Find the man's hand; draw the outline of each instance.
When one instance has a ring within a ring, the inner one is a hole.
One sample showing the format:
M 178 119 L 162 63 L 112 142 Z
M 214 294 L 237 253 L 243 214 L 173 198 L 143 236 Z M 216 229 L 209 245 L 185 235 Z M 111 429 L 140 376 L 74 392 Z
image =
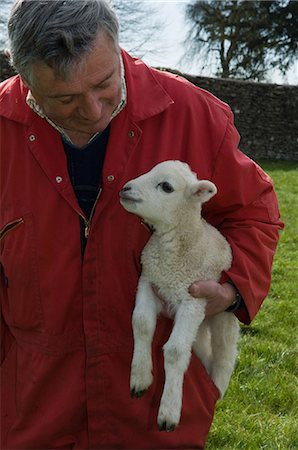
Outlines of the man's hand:
M 206 281 L 197 281 L 192 284 L 189 289 L 189 293 L 195 298 L 203 298 L 207 300 L 206 311 L 206 316 L 210 316 L 224 311 L 235 301 L 236 295 L 236 290 L 231 284 L 227 283 L 220 284 L 212 280 Z M 155 294 L 160 300 L 164 308 L 163 313 L 166 317 L 169 317 L 166 311 L 166 306 L 167 302 L 161 295 L 157 286 L 152 285 L 153 290 Z
M 206 316 L 210 316 L 224 311 L 235 301 L 236 294 L 236 290 L 231 284 L 227 283 L 221 284 L 211 280 L 207 281 L 199 281 L 195 282 L 191 285 L 189 289 L 189 293 L 195 298 L 203 298 L 207 300 L 206 311 Z

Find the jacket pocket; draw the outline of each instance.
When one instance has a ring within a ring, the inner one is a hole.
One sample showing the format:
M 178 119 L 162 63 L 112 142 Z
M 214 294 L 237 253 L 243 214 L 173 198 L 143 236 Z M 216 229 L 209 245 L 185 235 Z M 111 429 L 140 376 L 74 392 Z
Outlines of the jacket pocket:
M 3 302 L 3 308 L 6 322 L 10 326 L 30 330 L 40 330 L 43 326 L 43 318 L 40 295 L 38 269 L 33 217 L 30 212 L 23 211 L 19 214 L 10 209 L 4 209 L 1 216 L 0 231 L 0 262 L 3 268 L 5 280 L 5 292 Z
M 15 220 L 5 225 L 0 231 L 0 241 L 2 241 L 7 234 L 12 231 L 20 225 L 24 223 L 24 219 L 22 218 L 20 218 Z

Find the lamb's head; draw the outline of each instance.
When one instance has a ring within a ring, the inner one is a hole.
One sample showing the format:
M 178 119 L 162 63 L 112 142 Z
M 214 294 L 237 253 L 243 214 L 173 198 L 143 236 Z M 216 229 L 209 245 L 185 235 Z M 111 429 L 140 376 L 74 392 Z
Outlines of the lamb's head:
M 216 194 L 217 190 L 215 185 L 211 182 L 207 180 L 198 180 L 196 174 L 192 172 L 187 164 L 180 161 L 174 161 L 170 160 L 157 164 L 152 170 L 126 183 L 120 192 L 120 202 L 125 209 L 143 218 L 149 224 L 154 226 L 154 228 L 158 228 L 159 224 L 166 224 L 175 223 L 179 214 L 184 214 L 187 209 L 196 209 L 199 213 L 201 204 L 207 201 Z

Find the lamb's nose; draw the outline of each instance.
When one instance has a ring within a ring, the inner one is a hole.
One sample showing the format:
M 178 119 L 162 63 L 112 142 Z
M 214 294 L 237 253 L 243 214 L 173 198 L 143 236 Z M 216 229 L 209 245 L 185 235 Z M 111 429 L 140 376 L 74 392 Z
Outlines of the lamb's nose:
M 126 185 L 121 189 L 121 193 L 122 191 L 123 193 L 131 190 L 131 186 L 130 185 Z

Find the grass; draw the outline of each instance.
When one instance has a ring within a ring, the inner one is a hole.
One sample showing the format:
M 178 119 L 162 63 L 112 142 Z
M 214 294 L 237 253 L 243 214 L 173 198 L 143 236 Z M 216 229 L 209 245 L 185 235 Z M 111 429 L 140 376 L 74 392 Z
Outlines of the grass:
M 297 352 L 298 270 L 297 246 L 298 236 L 297 218 L 298 180 L 298 164 L 289 162 L 264 162 L 260 164 L 273 180 L 279 201 L 282 219 L 286 226 L 280 237 L 280 241 L 274 263 L 271 290 L 257 317 L 249 327 L 241 326 L 240 353 L 235 371 L 225 398 L 217 406 L 215 417 L 205 450 L 239 449 L 244 450 L 266 449 L 273 450 L 298 449 L 298 399 Z

